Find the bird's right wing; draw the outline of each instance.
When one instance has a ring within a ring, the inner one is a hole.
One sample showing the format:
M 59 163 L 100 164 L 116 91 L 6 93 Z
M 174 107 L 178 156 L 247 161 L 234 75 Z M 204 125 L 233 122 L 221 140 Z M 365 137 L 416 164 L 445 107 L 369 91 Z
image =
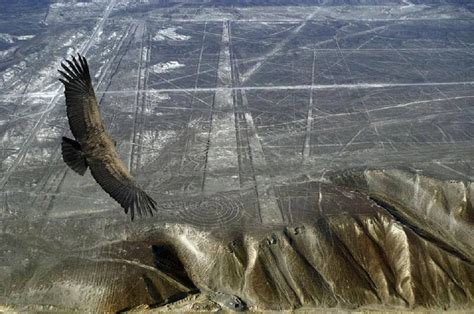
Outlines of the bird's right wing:
M 103 130 L 103 126 L 96 98 L 92 84 L 88 66 L 86 59 L 82 56 L 78 54 L 78 61 L 75 57 L 71 57 L 72 61 L 66 60 L 67 64 L 61 63 L 63 70 L 58 70 L 64 78 L 58 79 L 65 85 L 65 94 L 68 119 L 71 131 L 75 138 L 80 141 L 84 138 L 88 131 L 94 129 Z
M 149 214 L 153 217 L 153 211 L 156 211 L 156 203 L 146 192 L 141 189 L 126 169 L 121 161 L 113 156 L 111 156 L 98 160 L 88 160 L 88 164 L 92 175 L 102 188 L 124 208 L 126 214 L 130 211 L 132 221 L 134 219 L 136 211 L 140 216 Z

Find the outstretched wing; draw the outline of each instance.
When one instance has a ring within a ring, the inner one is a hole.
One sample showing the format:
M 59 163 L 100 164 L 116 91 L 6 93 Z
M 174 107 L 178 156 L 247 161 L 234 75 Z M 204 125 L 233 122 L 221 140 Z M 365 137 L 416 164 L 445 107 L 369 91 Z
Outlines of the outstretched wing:
M 115 157 L 105 158 L 98 160 L 88 161 L 92 175 L 105 191 L 122 206 L 127 214 L 130 210 L 132 220 L 135 218 L 135 210 L 139 216 L 151 214 L 149 215 L 153 216 L 153 211 L 156 211 L 156 202 L 145 192 L 139 187 L 133 178 L 128 172 L 121 161 L 121 160 L 114 156 Z
M 58 79 L 65 85 L 65 92 L 67 112 L 68 119 L 71 131 L 75 138 L 81 141 L 90 129 L 103 129 L 102 122 L 90 76 L 88 65 L 86 59 L 82 56 L 78 54 L 78 61 L 75 57 L 71 57 L 72 61 L 66 60 L 67 65 L 61 62 L 62 70 L 58 70 L 64 78 Z

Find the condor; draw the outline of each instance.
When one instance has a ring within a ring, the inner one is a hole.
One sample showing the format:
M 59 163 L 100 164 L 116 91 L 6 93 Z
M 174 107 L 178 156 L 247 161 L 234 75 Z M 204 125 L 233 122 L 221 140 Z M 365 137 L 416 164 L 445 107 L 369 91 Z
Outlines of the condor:
M 67 65 L 61 62 L 62 70 L 58 70 L 63 77 L 59 79 L 64 85 L 67 113 L 70 128 L 75 140 L 64 137 L 62 139 L 62 156 L 65 163 L 78 174 L 83 175 L 89 166 L 92 175 L 99 185 L 114 199 L 119 203 L 126 213 L 130 212 L 132 221 L 135 216 L 135 211 L 139 215 L 153 215 L 153 211 L 156 211 L 156 202 L 141 188 L 120 159 L 115 146 L 115 142 L 104 128 L 92 83 L 86 58 L 78 54 L 77 59 L 71 56 L 71 60 L 66 60 Z

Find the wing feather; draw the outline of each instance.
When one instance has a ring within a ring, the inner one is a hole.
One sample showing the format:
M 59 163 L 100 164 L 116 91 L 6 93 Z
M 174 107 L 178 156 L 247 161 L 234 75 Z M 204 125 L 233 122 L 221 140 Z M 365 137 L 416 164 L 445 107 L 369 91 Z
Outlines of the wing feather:
M 105 162 L 102 160 L 96 160 L 89 163 L 91 173 L 100 186 L 114 199 L 119 203 L 126 213 L 130 212 L 132 221 L 134 218 L 136 213 L 140 216 L 145 216 L 149 214 L 153 217 L 153 211 L 156 211 L 156 203 L 146 192 L 142 190 L 131 176 L 123 170 L 122 162 L 118 159 Z
M 59 80 L 64 84 L 66 101 L 67 113 L 69 124 L 74 137 L 80 141 L 84 138 L 90 129 L 103 129 L 102 122 L 94 90 L 92 84 L 88 66 L 86 59 L 82 56 L 78 54 L 78 61 L 75 57 L 71 57 L 72 61 L 65 60 L 67 64 L 61 63 L 62 69 L 57 71 L 63 76 Z

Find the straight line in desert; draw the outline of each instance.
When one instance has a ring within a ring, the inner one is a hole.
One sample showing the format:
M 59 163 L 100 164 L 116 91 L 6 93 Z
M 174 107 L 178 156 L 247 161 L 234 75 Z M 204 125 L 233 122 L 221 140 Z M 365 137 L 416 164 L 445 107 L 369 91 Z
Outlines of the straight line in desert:
M 380 88 L 403 87 L 445 86 L 474 85 L 474 81 L 457 81 L 453 82 L 432 82 L 410 83 L 368 83 L 346 84 L 319 84 L 311 85 L 307 84 L 297 85 L 254 86 L 223 86 L 204 88 L 176 88 L 158 89 L 138 90 L 138 92 L 154 94 L 159 93 L 178 93 L 182 92 L 186 93 L 195 92 L 211 92 L 232 90 L 256 91 L 263 90 L 267 91 L 276 90 L 307 90 L 311 89 L 315 90 L 338 89 L 357 89 Z M 25 97 L 40 98 L 51 98 L 56 92 L 47 92 L 39 93 L 11 94 L 5 94 L 0 96 L 0 99 L 5 99 Z M 133 89 L 129 90 L 112 90 L 104 91 L 98 90 L 97 93 L 111 94 L 118 95 L 122 94 L 127 95 L 132 94 L 136 94 L 137 90 Z
M 252 164 L 254 170 L 254 174 L 261 220 L 263 224 L 278 224 L 284 222 L 283 215 L 277 202 L 275 193 L 271 179 L 268 175 L 269 171 L 262 145 L 257 133 L 251 113 L 246 109 L 245 116 L 249 135 L 248 139 L 250 148 Z M 244 108 L 248 108 L 248 100 L 244 90 L 242 92 L 242 104 Z
M 139 134 L 136 134 L 139 132 L 138 121 L 140 113 L 142 114 L 143 109 L 140 105 L 141 103 L 143 107 L 145 101 L 144 98 L 146 94 L 138 91 L 142 89 L 145 84 L 146 76 L 146 71 L 143 64 L 147 62 L 146 58 L 148 54 L 147 51 L 148 47 L 144 46 L 144 37 L 146 33 L 146 27 L 144 22 L 139 23 L 137 32 L 140 42 L 137 73 L 136 89 L 137 91 L 135 97 L 133 106 L 130 110 L 134 113 L 133 120 L 133 124 L 132 131 L 130 139 L 130 143 L 129 152 L 127 155 L 128 160 L 126 160 L 126 164 L 128 164 L 130 173 L 133 173 L 139 166 L 137 153 L 139 149 L 137 145 Z
M 187 19 L 177 18 L 172 18 L 173 22 L 178 23 L 201 23 L 203 22 L 214 23 L 226 21 L 241 23 L 259 23 L 278 24 L 301 23 L 307 20 L 307 18 L 295 18 L 285 19 L 281 18 L 271 19 L 246 18 L 248 19 L 240 18 L 233 18 L 229 16 L 219 18 L 191 18 Z M 391 18 L 337 18 L 337 21 L 352 22 L 385 22 L 428 21 L 432 21 L 437 22 L 441 20 L 446 21 L 471 21 L 471 18 L 467 17 L 441 17 L 437 18 L 431 17 L 408 17 L 404 16 L 402 20 L 401 17 Z M 327 17 L 316 17 L 312 16 L 311 21 L 318 22 L 325 22 L 335 20 Z M 153 18 L 153 21 L 160 22 L 170 22 L 169 18 L 159 18 Z
M 203 182 L 203 192 L 210 193 L 221 191 L 238 190 L 240 187 L 239 181 L 237 144 L 235 122 L 232 83 L 232 73 L 230 56 L 229 37 L 229 26 L 227 22 L 223 22 L 223 26 L 221 46 L 218 66 L 217 81 L 214 98 L 214 105 L 212 111 L 211 128 L 209 138 L 209 147 L 207 153 L 205 172 Z
M 305 138 L 302 155 L 303 155 L 303 162 L 305 162 L 309 159 L 311 147 L 310 143 L 311 141 L 311 132 L 313 119 L 312 115 L 313 115 L 312 111 L 313 107 L 313 92 L 311 88 L 310 93 L 307 115 L 306 127 Z M 314 78 L 315 64 L 316 54 L 314 50 L 313 53 L 312 68 L 311 83 L 312 87 L 314 84 Z

